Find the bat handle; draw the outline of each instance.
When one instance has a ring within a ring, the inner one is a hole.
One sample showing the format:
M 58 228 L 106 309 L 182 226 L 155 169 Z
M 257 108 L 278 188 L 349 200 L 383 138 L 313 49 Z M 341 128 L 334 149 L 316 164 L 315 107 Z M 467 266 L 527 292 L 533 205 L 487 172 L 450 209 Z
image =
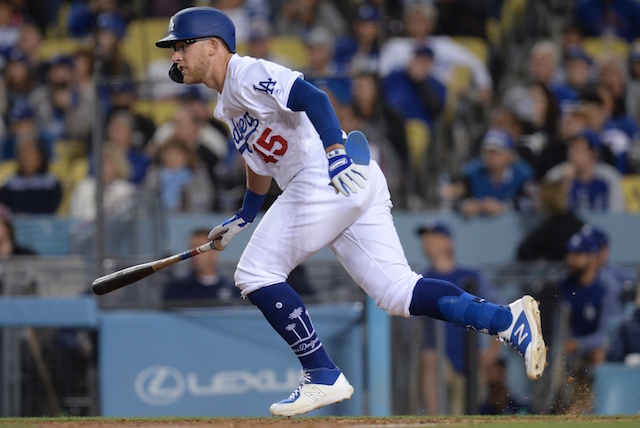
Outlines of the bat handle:
M 192 257 L 205 252 L 215 249 L 214 241 L 210 241 L 202 245 L 183 252 L 178 255 L 178 259 L 181 261 Z

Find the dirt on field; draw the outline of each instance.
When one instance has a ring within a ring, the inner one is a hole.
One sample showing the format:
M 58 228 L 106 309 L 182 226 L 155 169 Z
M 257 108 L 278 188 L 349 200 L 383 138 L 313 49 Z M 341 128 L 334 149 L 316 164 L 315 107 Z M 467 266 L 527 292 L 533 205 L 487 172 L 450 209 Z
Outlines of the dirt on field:
M 549 422 L 556 424 L 570 423 L 572 425 L 582 422 L 605 422 L 605 426 L 621 422 L 638 421 L 637 417 L 631 416 L 627 417 L 623 416 L 601 418 L 590 416 L 565 415 L 563 416 L 546 416 L 458 417 L 427 417 L 407 416 L 385 417 L 312 417 L 274 418 L 171 418 L 145 419 L 89 418 L 59 419 L 52 418 L 42 419 L 24 419 L 0 420 L 0 427 L 15 428 L 29 427 L 82 428 L 218 428 L 277 427 L 324 428 L 336 427 L 340 428 L 355 427 L 359 428 L 374 427 L 398 428 L 421 427 L 435 427 L 481 425 L 501 425 L 507 427 L 519 425 L 528 422 Z

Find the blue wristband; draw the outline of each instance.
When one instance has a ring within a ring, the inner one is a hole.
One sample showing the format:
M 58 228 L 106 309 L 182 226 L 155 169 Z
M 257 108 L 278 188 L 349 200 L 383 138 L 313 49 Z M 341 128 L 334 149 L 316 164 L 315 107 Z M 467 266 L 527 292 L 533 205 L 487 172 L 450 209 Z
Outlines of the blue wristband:
M 237 214 L 240 217 L 249 222 L 253 222 L 255 219 L 262 204 L 266 197 L 266 194 L 260 195 L 254 192 L 247 188 L 244 197 L 243 204 Z

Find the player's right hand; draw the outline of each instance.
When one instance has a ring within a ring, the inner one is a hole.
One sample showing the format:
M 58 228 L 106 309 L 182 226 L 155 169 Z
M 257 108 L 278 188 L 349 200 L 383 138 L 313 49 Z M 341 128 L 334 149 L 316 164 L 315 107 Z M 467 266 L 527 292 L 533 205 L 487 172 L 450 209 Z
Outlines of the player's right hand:
M 358 187 L 365 189 L 365 180 L 368 180 L 368 173 L 365 166 L 355 164 L 352 160 L 346 153 L 345 149 L 333 149 L 326 154 L 329 161 L 329 175 L 331 180 L 330 184 L 334 186 L 336 193 L 340 192 L 348 197 L 352 193 L 358 193 Z
M 252 222 L 242 217 L 242 212 L 238 212 L 232 217 L 226 220 L 221 224 L 213 228 L 209 234 L 207 239 L 214 241 L 214 248 L 221 251 L 225 249 L 228 244 L 233 237 L 248 227 Z

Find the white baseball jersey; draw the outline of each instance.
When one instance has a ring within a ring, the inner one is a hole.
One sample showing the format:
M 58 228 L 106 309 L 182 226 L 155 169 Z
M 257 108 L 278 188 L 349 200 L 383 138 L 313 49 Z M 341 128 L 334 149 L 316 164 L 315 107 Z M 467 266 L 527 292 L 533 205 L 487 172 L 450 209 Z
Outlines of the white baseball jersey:
M 414 286 L 421 276 L 410 270 L 393 223 L 390 198 L 385 177 L 375 161 L 369 165 L 369 178 L 364 188 L 348 197 L 338 193 L 329 185 L 328 162 L 322 142 L 313 125 L 304 112 L 293 112 L 286 106 L 293 83 L 301 74 L 267 61 L 234 55 L 230 60 L 223 89 L 214 113 L 215 117 L 226 122 L 230 128 L 236 148 L 254 172 L 274 178 L 283 191 L 258 224 L 237 266 L 234 280 L 244 296 L 260 288 L 285 281 L 292 270 L 324 246 L 328 246 L 351 276 L 375 301 L 382 308 L 392 315 L 408 316 Z
M 214 112 L 216 118 L 227 123 L 230 129 L 235 146 L 252 170 L 259 175 L 272 176 L 280 188 L 284 191 L 290 180 L 307 164 L 324 152 L 320 138 L 306 114 L 302 112 L 293 112 L 286 106 L 292 85 L 302 74 L 268 61 L 235 55 L 231 59 L 228 65 L 223 89 Z

